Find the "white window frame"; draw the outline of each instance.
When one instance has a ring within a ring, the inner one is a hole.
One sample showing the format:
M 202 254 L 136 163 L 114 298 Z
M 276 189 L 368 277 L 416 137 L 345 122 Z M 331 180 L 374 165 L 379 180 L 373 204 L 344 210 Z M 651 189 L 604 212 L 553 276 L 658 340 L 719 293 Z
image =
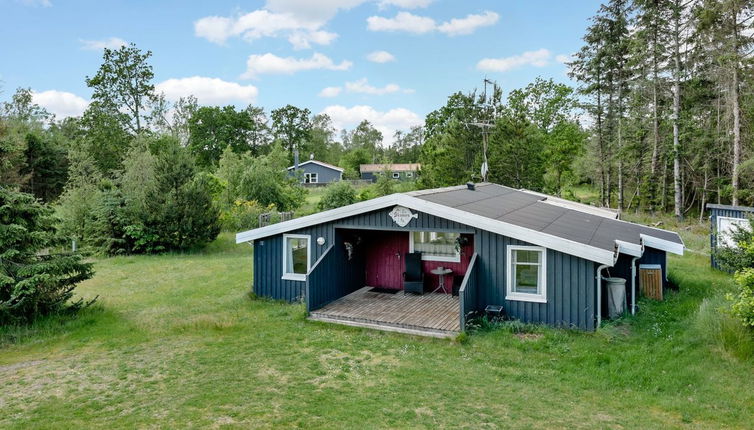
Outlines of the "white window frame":
M 312 251 L 311 240 L 311 235 L 291 234 L 283 234 L 283 243 L 282 250 L 283 248 L 282 269 L 282 279 L 296 281 L 305 281 L 307 275 L 311 268 Z M 289 238 L 296 239 L 306 239 L 307 243 L 307 265 L 306 274 L 288 273 L 287 270 L 287 244 Z
M 392 172 L 392 178 L 395 179 L 400 179 L 400 173 L 398 172 Z
M 406 172 L 405 174 L 407 178 L 413 178 L 413 172 Z
M 319 183 L 318 182 L 318 173 L 316 172 L 308 172 L 304 174 L 304 183 L 313 184 Z
M 450 262 L 456 263 L 460 263 L 461 260 L 460 255 L 460 250 L 455 250 L 456 254 L 454 257 L 444 256 L 439 256 L 422 253 L 422 260 L 425 261 Z M 409 252 L 412 253 L 414 252 L 414 233 L 417 232 L 422 232 L 422 231 L 410 231 L 409 234 Z M 428 233 L 450 233 L 459 234 L 459 238 L 461 233 L 451 232 L 442 232 L 424 231 L 423 232 Z
M 730 229 L 723 231 L 721 227 L 722 222 L 728 222 L 731 227 L 736 225 L 740 227 L 747 225 L 750 230 L 752 226 L 749 220 L 745 218 L 718 216 L 717 219 L 717 228 L 716 235 L 717 247 L 724 247 L 737 248 L 738 246 L 729 235 L 734 231 Z
M 547 303 L 547 248 L 536 246 L 531 246 L 511 245 L 507 247 L 507 269 L 506 292 L 506 300 L 524 301 L 528 302 Z M 516 250 L 529 251 L 539 251 L 541 254 L 538 283 L 537 287 L 538 293 L 522 293 L 513 291 L 513 278 L 515 271 L 512 255 Z

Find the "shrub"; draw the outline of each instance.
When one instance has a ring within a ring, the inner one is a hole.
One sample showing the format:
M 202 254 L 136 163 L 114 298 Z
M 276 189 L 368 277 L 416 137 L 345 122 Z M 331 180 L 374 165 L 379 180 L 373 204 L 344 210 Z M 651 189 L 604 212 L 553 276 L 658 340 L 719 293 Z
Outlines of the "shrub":
M 212 175 L 198 172 L 187 150 L 179 146 L 177 140 L 164 138 L 159 141 L 160 145 L 152 145 L 147 141 L 142 141 L 128 152 L 121 171 L 114 182 L 96 177 L 89 179 L 83 174 L 72 174 L 72 181 L 61 199 L 59 213 L 63 219 L 62 224 L 65 234 L 81 238 L 82 242 L 98 251 L 109 255 L 125 253 L 149 253 L 186 249 L 203 245 L 214 240 L 219 232 L 219 213 L 215 201 L 222 188 L 219 180 Z M 87 163 L 73 163 L 80 168 Z
M 282 211 L 295 210 L 303 204 L 308 191 L 300 185 L 295 178 L 289 177 L 287 156 L 283 148 L 279 145 L 275 145 L 267 155 L 256 157 L 246 154 L 237 154 L 228 149 L 223 153 L 216 175 L 225 186 L 225 190 L 220 194 L 218 201 L 223 209 L 229 209 L 236 200 L 256 201 L 265 206 L 273 205 Z
M 221 222 L 222 228 L 226 231 L 242 231 L 259 227 L 259 214 L 270 212 L 276 213 L 277 209 L 274 205 L 266 206 L 261 205 L 259 202 L 252 200 L 251 201 L 238 199 L 228 208 L 222 211 L 221 216 Z
M 740 289 L 736 295 L 731 294 L 729 298 L 733 300 L 731 308 L 732 313 L 736 316 L 743 322 L 744 326 L 754 329 L 754 268 L 746 268 L 736 273 L 735 279 Z
M 384 196 L 389 195 L 394 193 L 394 188 L 396 181 L 392 179 L 389 171 L 386 171 L 378 176 L 378 179 L 375 185 L 375 191 L 378 196 Z
M 700 339 L 739 358 L 745 359 L 754 357 L 754 336 L 751 331 L 742 325 L 740 321 L 730 313 L 730 302 L 725 300 L 723 296 L 718 295 L 703 300 L 693 321 L 693 333 L 694 339 Z
M 82 300 L 73 303 L 69 303 L 77 283 L 90 278 L 93 274 L 92 265 L 81 261 L 81 255 L 55 254 L 49 252 L 60 244 L 50 208 L 37 202 L 33 196 L 0 186 L 0 324 L 27 322 L 39 316 L 65 311 L 76 311 L 85 305 Z
M 332 209 L 352 204 L 358 201 L 356 191 L 352 185 L 346 182 L 341 181 L 328 185 L 322 198 L 318 204 L 318 210 L 325 210 Z

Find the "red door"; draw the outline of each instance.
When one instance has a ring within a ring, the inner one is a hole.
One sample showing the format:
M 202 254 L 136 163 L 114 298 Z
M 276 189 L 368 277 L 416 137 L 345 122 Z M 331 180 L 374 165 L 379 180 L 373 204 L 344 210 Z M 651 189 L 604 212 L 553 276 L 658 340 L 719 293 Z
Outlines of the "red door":
M 409 248 L 409 237 L 407 232 L 382 231 L 372 233 L 366 245 L 367 249 L 366 256 L 366 282 L 368 286 L 395 289 L 402 289 L 402 274 L 405 269 L 404 260 L 404 254 L 408 252 Z

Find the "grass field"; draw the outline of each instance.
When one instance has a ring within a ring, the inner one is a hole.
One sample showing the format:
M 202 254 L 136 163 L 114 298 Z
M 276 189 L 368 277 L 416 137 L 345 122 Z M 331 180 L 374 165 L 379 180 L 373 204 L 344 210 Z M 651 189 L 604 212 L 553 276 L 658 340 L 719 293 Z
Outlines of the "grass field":
M 661 303 L 642 302 L 641 315 L 608 325 L 596 333 L 584 333 L 529 326 L 524 334 L 509 327 L 472 333 L 464 342 L 399 335 L 305 321 L 303 306 L 248 298 L 251 280 L 251 248 L 233 245 L 231 235 L 224 235 L 200 254 L 118 257 L 96 261 L 97 276 L 80 287 L 81 296 L 99 296 L 98 304 L 76 319 L 48 319 L 26 329 L 0 330 L 4 345 L 0 347 L 0 429 L 57 428 L 457 428 L 751 428 L 754 409 L 754 363 L 749 359 L 735 357 L 710 336 L 699 307 L 731 288 L 730 277 L 710 270 L 702 248 L 670 261 L 672 279 L 682 287 Z M 681 230 L 689 245 L 704 243 L 694 228 Z

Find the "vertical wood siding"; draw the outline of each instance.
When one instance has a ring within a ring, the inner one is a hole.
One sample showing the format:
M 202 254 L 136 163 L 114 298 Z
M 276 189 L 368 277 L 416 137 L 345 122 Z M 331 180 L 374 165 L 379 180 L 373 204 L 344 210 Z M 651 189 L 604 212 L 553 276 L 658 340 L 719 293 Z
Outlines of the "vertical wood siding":
M 460 232 L 474 235 L 472 250 L 478 254 L 477 297 L 468 305 L 481 310 L 488 304 L 503 305 L 508 315 L 526 322 L 536 322 L 565 327 L 576 327 L 587 330 L 594 330 L 596 301 L 595 263 L 584 259 L 550 250 L 547 251 L 547 304 L 505 300 L 507 267 L 506 260 L 506 250 L 508 245 L 530 245 L 529 243 L 502 236 L 428 214 L 414 211 L 420 217 L 411 220 L 406 227 L 398 227 L 388 214 L 392 208 L 388 208 L 290 232 L 310 235 L 312 239 L 312 265 L 332 243 L 334 254 L 335 267 L 350 269 L 332 272 L 332 282 L 317 280 L 318 286 L 310 284 L 310 289 L 325 290 L 322 297 L 331 297 L 349 289 L 364 286 L 366 268 L 362 260 L 356 263 L 346 262 L 343 243 L 349 235 L 358 236 L 362 230 L 400 231 L 405 232 L 417 230 Z M 256 241 L 254 261 L 254 291 L 259 295 L 290 301 L 304 298 L 307 282 L 282 280 L 282 234 Z M 317 237 L 325 237 L 325 245 L 321 246 L 316 244 Z M 357 249 L 355 255 L 364 255 L 365 251 Z
M 479 279 L 480 288 L 477 307 L 482 308 L 488 304 L 503 305 L 508 316 L 529 323 L 542 323 L 563 327 L 574 327 L 593 331 L 595 322 L 596 296 L 595 263 L 584 259 L 547 249 L 547 303 L 538 303 L 510 300 L 505 299 L 508 266 L 506 260 L 507 247 L 513 245 L 532 245 L 528 243 L 485 231 L 479 231 L 476 235 L 476 252 L 479 257 Z
M 326 248 L 330 250 L 322 256 L 317 265 L 310 273 L 306 280 L 307 302 L 307 311 L 313 311 L 339 298 L 355 291 L 364 285 L 364 255 L 354 254 L 350 261 L 343 246 L 338 246 L 337 242 Z M 336 238 L 340 239 L 340 233 L 336 232 Z

